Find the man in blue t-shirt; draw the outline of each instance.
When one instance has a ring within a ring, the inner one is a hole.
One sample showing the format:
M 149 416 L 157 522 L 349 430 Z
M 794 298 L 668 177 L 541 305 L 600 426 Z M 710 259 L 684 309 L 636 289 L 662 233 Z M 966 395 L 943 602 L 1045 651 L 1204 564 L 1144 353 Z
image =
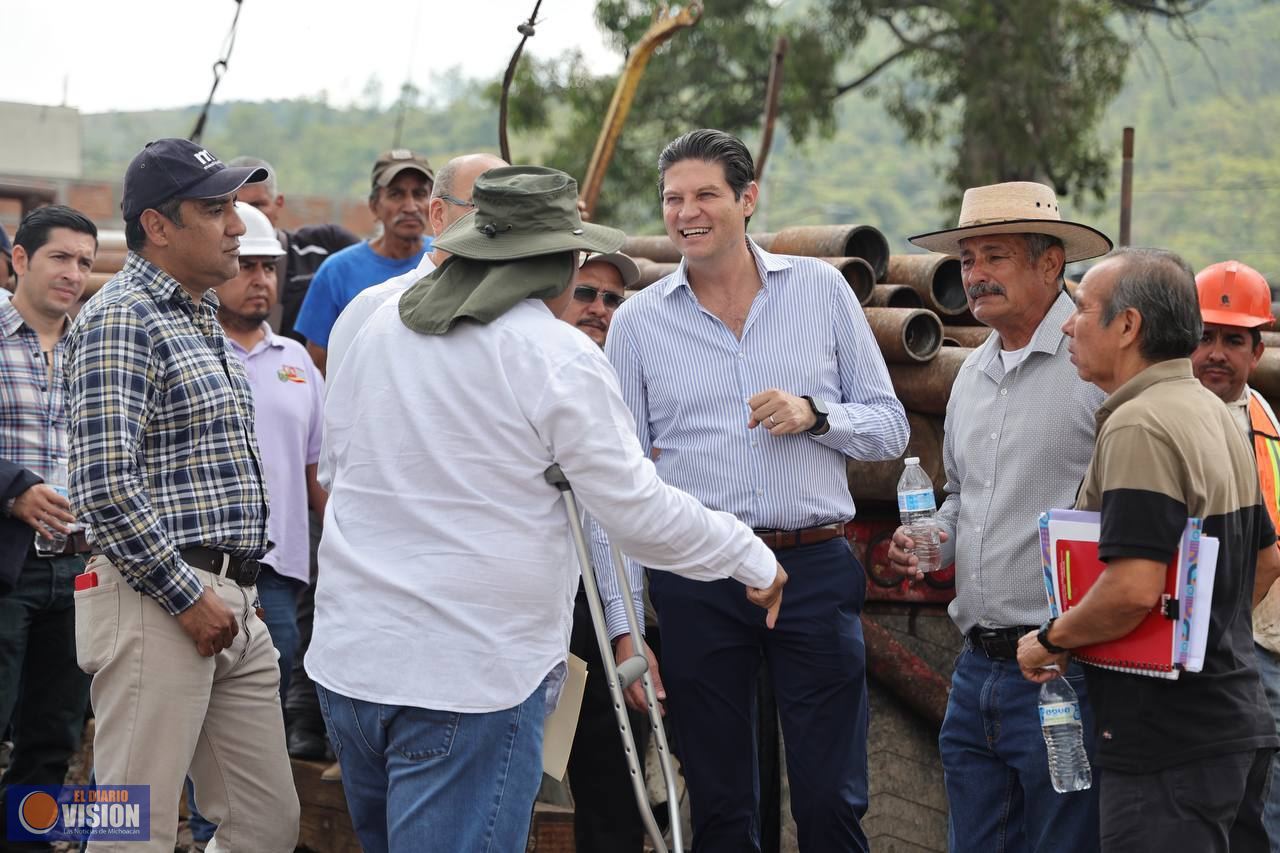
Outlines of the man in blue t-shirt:
M 330 330 L 340 313 L 357 294 L 366 288 L 416 268 L 424 254 L 431 250 L 432 240 L 428 232 L 427 212 L 435 175 L 426 158 L 406 149 L 394 149 L 379 157 L 372 170 L 372 190 L 369 200 L 370 210 L 383 226 L 382 235 L 371 241 L 359 243 L 330 255 L 315 273 L 293 328 L 307 338 L 307 350 L 319 368 L 325 370 Z

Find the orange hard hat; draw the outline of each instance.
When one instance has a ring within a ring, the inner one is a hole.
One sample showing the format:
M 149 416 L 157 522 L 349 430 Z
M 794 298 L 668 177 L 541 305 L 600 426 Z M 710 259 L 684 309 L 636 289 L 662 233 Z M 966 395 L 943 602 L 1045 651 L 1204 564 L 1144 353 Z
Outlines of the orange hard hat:
M 1205 323 L 1251 328 L 1269 325 L 1274 321 L 1271 308 L 1271 293 L 1267 281 L 1260 273 L 1239 261 L 1231 260 L 1208 266 L 1196 276 L 1202 318 Z

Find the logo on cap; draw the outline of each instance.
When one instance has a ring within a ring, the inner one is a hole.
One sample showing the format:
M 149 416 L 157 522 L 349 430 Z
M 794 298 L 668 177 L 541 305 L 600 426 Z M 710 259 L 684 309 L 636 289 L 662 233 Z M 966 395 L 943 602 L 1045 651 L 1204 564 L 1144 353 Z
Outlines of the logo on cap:
M 204 148 L 193 154 L 195 159 L 203 168 L 207 169 L 221 162 Z
M 1221 297 L 1221 302 L 1223 306 L 1230 307 L 1230 298 L 1229 294 L 1224 293 Z

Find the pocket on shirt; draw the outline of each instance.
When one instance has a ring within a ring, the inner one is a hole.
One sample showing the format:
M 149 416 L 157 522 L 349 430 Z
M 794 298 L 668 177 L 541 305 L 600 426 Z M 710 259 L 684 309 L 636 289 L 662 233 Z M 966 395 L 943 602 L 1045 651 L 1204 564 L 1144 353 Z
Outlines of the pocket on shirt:
M 118 582 L 108 581 L 102 585 L 74 592 L 76 656 L 78 664 L 83 671 L 91 675 L 96 673 L 114 657 L 118 640 L 120 617 L 120 599 Z

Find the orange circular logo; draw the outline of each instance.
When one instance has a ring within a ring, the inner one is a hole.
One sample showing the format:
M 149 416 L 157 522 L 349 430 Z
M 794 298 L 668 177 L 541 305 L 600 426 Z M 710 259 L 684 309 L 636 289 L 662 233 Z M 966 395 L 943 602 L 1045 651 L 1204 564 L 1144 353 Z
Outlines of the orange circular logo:
M 40 835 L 45 834 L 52 830 L 57 822 L 59 814 L 59 807 L 55 799 L 48 793 L 41 791 L 34 791 L 29 793 L 21 800 L 18 810 L 19 819 L 23 829 L 30 833 Z

